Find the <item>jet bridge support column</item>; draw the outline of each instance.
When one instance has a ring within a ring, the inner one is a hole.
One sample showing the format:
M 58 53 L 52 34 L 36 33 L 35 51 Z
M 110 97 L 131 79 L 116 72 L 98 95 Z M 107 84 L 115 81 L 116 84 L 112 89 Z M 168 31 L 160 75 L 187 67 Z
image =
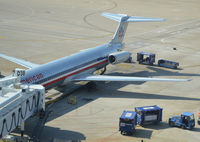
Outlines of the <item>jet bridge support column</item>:
M 20 126 L 21 132 L 21 137 L 23 137 L 25 128 L 24 127 L 24 123 L 26 122 L 22 121 L 21 124 L 21 128 Z

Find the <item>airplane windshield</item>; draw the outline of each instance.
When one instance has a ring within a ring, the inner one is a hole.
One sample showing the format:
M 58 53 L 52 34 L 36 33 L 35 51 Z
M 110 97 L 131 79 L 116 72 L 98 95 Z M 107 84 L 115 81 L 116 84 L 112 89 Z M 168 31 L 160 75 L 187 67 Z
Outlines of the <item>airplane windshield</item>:
M 120 119 L 120 121 L 125 123 L 132 124 L 133 122 L 133 120 L 127 119 Z
M 190 115 L 190 120 L 194 120 L 194 115 L 192 115 L 191 117 Z

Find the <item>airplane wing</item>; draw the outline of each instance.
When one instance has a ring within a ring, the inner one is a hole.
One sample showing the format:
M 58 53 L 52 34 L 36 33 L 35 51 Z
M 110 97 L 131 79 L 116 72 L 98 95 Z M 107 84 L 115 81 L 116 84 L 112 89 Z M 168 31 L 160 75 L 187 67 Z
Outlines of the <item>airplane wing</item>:
M 12 57 L 2 54 L 0 54 L 0 57 L 8 60 L 18 64 L 25 67 L 31 69 L 29 68 L 33 68 L 39 66 L 38 64 L 33 63 L 20 59 L 19 59 Z
M 99 75 L 90 75 L 88 76 L 76 78 L 72 79 L 75 81 L 158 81 L 173 82 L 182 82 L 191 81 L 191 79 L 173 79 L 157 78 L 151 78 L 139 77 L 135 77 L 119 76 L 115 76 Z

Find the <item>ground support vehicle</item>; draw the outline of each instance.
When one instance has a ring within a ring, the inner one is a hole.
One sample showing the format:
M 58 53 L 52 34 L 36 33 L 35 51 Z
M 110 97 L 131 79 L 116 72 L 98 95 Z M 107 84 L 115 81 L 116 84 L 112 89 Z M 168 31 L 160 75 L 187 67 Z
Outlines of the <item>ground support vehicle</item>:
M 174 69 L 178 69 L 176 68 L 180 65 L 179 64 L 178 62 L 170 61 L 162 59 L 158 60 L 158 66 L 163 67 Z
M 144 64 L 153 65 L 155 61 L 155 54 L 151 53 L 140 52 L 138 53 L 137 54 L 137 60 L 139 64 Z
M 194 113 L 186 112 L 185 112 L 180 115 L 182 116 L 174 116 L 170 118 L 169 119 L 169 125 L 173 127 L 173 126 L 180 127 L 184 129 L 188 129 L 192 130 L 190 129 L 194 128 L 195 124 Z
M 120 133 L 124 135 L 124 134 L 128 135 L 132 135 L 133 134 L 135 130 L 135 126 L 137 125 L 137 116 L 136 112 L 132 111 L 124 111 L 121 116 L 119 122 L 119 131 L 122 132 Z
M 133 63 L 133 60 L 131 56 L 130 56 L 127 61 L 124 62 L 126 63 Z
M 162 122 L 162 108 L 161 108 L 156 105 L 152 105 L 154 106 L 146 106 L 140 107 L 136 107 L 135 110 L 137 114 L 137 124 L 140 124 L 138 125 L 143 126 L 149 124 L 156 124 L 160 122 L 161 120 Z

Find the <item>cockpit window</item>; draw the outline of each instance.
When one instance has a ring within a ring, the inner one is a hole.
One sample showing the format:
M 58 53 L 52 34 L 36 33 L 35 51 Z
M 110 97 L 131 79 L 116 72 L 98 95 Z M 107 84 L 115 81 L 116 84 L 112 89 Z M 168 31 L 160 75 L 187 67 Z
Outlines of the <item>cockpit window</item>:
M 194 120 L 194 115 L 192 115 L 191 117 L 190 115 L 190 120 Z

